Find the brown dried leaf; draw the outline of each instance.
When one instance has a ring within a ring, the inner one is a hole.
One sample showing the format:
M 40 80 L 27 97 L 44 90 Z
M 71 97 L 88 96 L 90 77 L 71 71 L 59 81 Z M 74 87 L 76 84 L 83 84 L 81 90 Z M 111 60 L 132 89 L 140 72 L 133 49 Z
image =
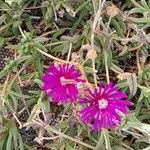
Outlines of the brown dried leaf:
M 139 69 L 139 70 L 144 68 L 145 63 L 148 56 L 148 52 L 142 50 L 138 50 L 136 54 L 137 58 L 137 65 Z
M 124 80 L 128 78 L 128 77 L 132 74 L 127 72 L 125 73 L 119 73 L 117 77 L 119 80 Z
M 119 9 L 114 5 L 110 6 L 108 6 L 107 9 L 107 14 L 111 17 L 113 17 L 119 14 Z
M 85 44 L 87 45 L 83 45 L 82 48 L 83 49 L 88 50 L 92 49 L 92 46 L 89 44 Z
M 116 73 L 117 73 L 121 74 L 125 72 L 119 67 L 113 63 L 112 64 L 110 69 Z
M 74 52 L 73 52 L 71 56 L 71 61 L 74 62 L 78 62 L 79 58 L 80 60 L 80 55 L 78 53 Z
M 134 95 L 136 94 L 137 88 L 137 77 L 135 73 L 131 73 L 125 72 L 127 73 L 120 73 L 117 77 L 118 79 L 123 80 L 127 80 L 127 81 L 131 95 L 135 96 Z
M 94 50 L 90 44 L 85 44 L 87 45 L 83 45 L 82 48 L 88 51 L 87 52 L 86 58 L 89 59 L 96 59 L 97 55 L 96 51 Z
M 91 50 L 88 50 L 86 57 L 86 58 L 91 59 L 96 59 L 97 55 L 96 51 L 93 49 L 89 49 Z
M 132 73 L 132 75 L 131 73 L 129 77 L 128 75 L 127 81 L 131 95 L 135 96 L 134 95 L 136 94 L 137 88 L 137 78 L 135 73 Z

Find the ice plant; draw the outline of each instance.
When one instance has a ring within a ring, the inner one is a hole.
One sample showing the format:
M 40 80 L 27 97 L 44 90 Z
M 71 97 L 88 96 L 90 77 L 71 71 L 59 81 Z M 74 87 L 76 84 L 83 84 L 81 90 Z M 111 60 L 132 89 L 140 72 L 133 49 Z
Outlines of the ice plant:
M 127 114 L 129 111 L 127 107 L 132 105 L 132 103 L 126 100 L 123 99 L 127 98 L 127 96 L 124 92 L 120 92 L 118 86 L 113 86 L 112 82 L 111 84 L 110 82 L 104 89 L 104 85 L 101 83 L 97 88 L 90 90 L 92 89 L 88 89 L 84 96 L 80 98 L 79 102 L 84 105 L 84 107 L 80 112 L 82 121 L 86 124 L 92 123 L 92 129 L 96 131 L 99 130 L 101 130 L 103 128 L 109 129 L 114 127 L 118 125 L 122 120 L 122 116 L 123 114 Z
M 84 81 L 84 80 L 81 79 L 81 74 L 76 70 L 74 65 L 69 64 L 65 64 L 59 65 L 52 64 L 47 71 L 43 77 L 44 87 L 43 85 L 43 90 L 47 92 L 47 96 L 50 97 L 52 97 L 52 101 L 55 102 L 60 102 L 63 104 L 67 103 L 68 101 L 73 102 L 77 99 L 78 93 L 78 89 Z

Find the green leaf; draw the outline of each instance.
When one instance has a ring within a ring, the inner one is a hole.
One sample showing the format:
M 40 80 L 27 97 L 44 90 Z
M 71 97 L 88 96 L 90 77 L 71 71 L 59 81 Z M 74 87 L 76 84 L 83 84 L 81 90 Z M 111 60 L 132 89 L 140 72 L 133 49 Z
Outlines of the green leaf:
M 4 22 L 6 18 L 6 14 L 4 14 L 0 16 L 0 25 Z
M 24 145 L 21 135 L 18 133 L 19 146 L 19 148 L 20 150 L 24 150 Z
M 70 16 L 75 17 L 76 14 L 74 10 L 71 6 L 72 5 L 67 5 L 66 3 L 62 3 L 62 7 L 63 6 Z
M 44 111 L 49 112 L 50 110 L 50 101 L 43 101 L 45 102 L 41 102 L 40 105 L 40 106 Z
M 14 95 L 9 95 L 11 99 L 11 103 L 13 103 L 13 108 L 16 112 L 17 110 L 17 103 L 18 105 L 16 97 L 12 96 Z M 10 94 L 10 93 L 9 92 L 9 94 Z
M 68 122 L 64 121 L 62 121 L 60 122 L 56 125 L 57 130 L 58 129 L 64 129 L 68 126 Z
M 13 135 L 13 143 L 14 147 L 16 147 L 17 149 L 18 145 L 18 132 L 16 127 L 15 125 L 12 129 L 11 127 L 11 131 Z
M 0 78 L 2 78 L 7 74 L 9 69 L 10 69 L 10 66 L 5 66 L 3 70 L 1 71 L 0 72 Z
M 150 8 L 150 0 L 148 0 L 148 5 Z
M 12 30 L 14 35 L 16 36 L 20 34 L 18 27 L 21 25 L 21 20 L 16 20 L 18 21 L 14 21 L 13 24 Z
M 47 10 L 46 8 L 45 18 L 47 22 L 48 20 L 48 22 L 52 20 L 53 14 L 53 9 L 51 5 L 48 5 Z
M 125 55 L 128 51 L 128 47 L 125 45 L 122 50 L 118 55 L 120 57 Z
M 36 79 L 33 81 L 37 84 L 41 87 L 42 87 L 43 83 L 41 80 L 37 79 Z
M 124 71 L 119 67 L 113 63 L 112 62 L 110 69 L 117 73 L 124 73 Z
M 123 33 L 126 33 L 126 25 L 122 17 L 123 16 L 117 15 L 116 17 L 119 24 Z
M 131 95 L 133 95 L 133 97 L 136 93 L 137 89 L 137 78 L 135 73 L 131 74 L 130 74 L 127 79 L 127 81 Z
M 68 143 L 70 142 L 66 142 L 66 144 L 65 149 L 68 150 L 74 150 L 74 148 Z
M 26 24 L 27 28 L 31 33 L 34 32 L 34 29 L 31 22 L 32 20 L 29 18 L 25 20 L 24 23 Z
M 147 18 L 140 18 L 128 17 L 128 21 L 129 20 L 132 22 L 140 24 L 145 23 L 150 23 L 150 18 L 149 17 Z
M 24 95 L 22 93 L 18 93 L 12 90 L 10 90 L 9 93 L 11 95 L 13 95 L 19 98 L 30 98 L 30 96 Z
M 123 34 L 125 31 L 124 32 L 120 25 L 118 21 L 114 18 L 112 18 L 111 21 L 111 25 L 113 25 L 113 26 L 117 32 L 119 36 L 124 37 L 124 34 Z
M 12 150 L 12 144 L 13 134 L 10 129 L 9 134 L 6 146 L 6 150 Z
M 144 8 L 149 9 L 150 9 L 150 8 L 146 2 L 145 0 L 141 0 L 141 4 L 142 4 Z
M 0 47 L 3 47 L 4 45 L 5 39 L 2 37 L 0 37 Z
M 66 45 L 66 43 L 64 43 L 59 45 L 58 45 L 53 48 L 52 51 L 52 52 L 59 53 L 62 51 L 62 48 L 63 50 Z
M 60 29 L 55 33 L 54 33 L 52 37 L 52 41 L 56 39 L 57 39 L 58 36 L 62 35 L 65 31 L 65 29 Z
M 5 149 L 5 148 L 6 144 L 5 146 L 7 139 L 7 134 L 2 135 L 1 133 L 0 136 L 0 148 L 1 150 Z
M 85 12 L 85 9 L 82 9 L 87 6 L 90 1 L 91 0 L 88 0 L 86 1 L 80 5 L 79 6 L 75 11 L 76 15 L 79 11 L 84 10 Z
M 55 150 L 55 149 L 58 150 L 59 150 L 63 143 L 60 143 L 56 142 L 51 144 L 46 144 L 46 147 L 52 149 L 54 149 Z
M 93 68 L 89 67 L 84 67 L 85 72 L 87 73 L 91 73 L 92 75 L 93 71 Z
M 78 21 L 77 19 L 73 25 L 72 29 L 73 31 L 83 22 L 84 18 L 85 17 L 87 13 L 87 9 L 83 10 L 82 10 L 80 15 L 78 19 Z M 85 24 L 85 23 L 84 22 L 84 24 Z
M 128 13 L 129 15 L 135 13 L 142 13 L 142 15 L 145 11 L 145 9 L 143 8 L 135 8 L 131 9 Z
M 95 148 L 95 150 L 102 150 L 104 147 L 104 139 L 103 132 L 101 132 L 100 135 L 98 142 Z
M 126 150 L 126 149 L 119 145 L 116 145 L 112 147 L 112 150 Z

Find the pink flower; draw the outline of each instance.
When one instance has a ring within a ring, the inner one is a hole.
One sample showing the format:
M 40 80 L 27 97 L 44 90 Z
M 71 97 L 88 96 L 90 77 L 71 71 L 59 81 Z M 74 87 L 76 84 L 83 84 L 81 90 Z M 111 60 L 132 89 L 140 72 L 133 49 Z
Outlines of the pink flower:
M 67 64 L 58 65 L 52 64 L 46 73 L 43 77 L 44 87 L 43 85 L 43 90 L 47 92 L 47 96 L 50 97 L 52 97 L 52 101 L 55 102 L 60 102 L 63 104 L 67 103 L 69 101 L 73 102 L 77 99 L 78 93 L 78 87 L 85 81 L 81 79 L 81 74 L 77 71 L 73 65 Z
M 87 90 L 87 92 L 84 97 L 80 98 L 79 102 L 82 104 L 84 104 L 84 108 L 80 111 L 82 121 L 86 124 L 92 123 L 93 124 L 92 129 L 96 131 L 101 129 L 102 128 L 112 128 L 116 126 L 122 121 L 122 117 L 120 117 L 124 114 L 128 114 L 129 111 L 128 110 L 127 106 L 132 106 L 132 103 L 128 101 L 122 100 L 128 96 L 123 92 L 119 92 L 118 89 L 120 89 L 116 86 L 112 86 L 114 85 L 112 83 L 108 84 L 104 89 L 102 82 L 98 87 L 92 90 L 90 89 Z

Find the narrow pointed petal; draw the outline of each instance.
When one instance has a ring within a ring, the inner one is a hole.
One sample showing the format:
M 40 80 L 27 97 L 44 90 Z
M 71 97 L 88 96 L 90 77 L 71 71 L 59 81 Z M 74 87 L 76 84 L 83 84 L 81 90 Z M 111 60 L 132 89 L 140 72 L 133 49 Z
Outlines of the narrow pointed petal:
M 86 94 L 82 97 L 79 100 L 79 101 L 83 106 L 84 108 L 80 111 L 82 120 L 86 124 L 92 124 L 92 130 L 97 131 L 103 129 L 101 128 L 106 128 L 110 129 L 118 125 L 122 120 L 122 114 L 128 114 L 129 110 L 127 106 L 131 106 L 134 104 L 124 99 L 128 97 L 127 96 L 124 92 L 120 92 L 118 86 L 113 86 L 113 84 L 111 83 L 104 88 L 102 83 L 100 86 L 94 89 L 88 89 L 88 94 Z
M 86 82 L 81 78 L 81 74 L 76 70 L 74 65 L 67 64 L 55 65 L 57 64 L 52 64 L 48 70 L 47 70 L 42 79 L 44 85 L 42 88 L 43 91 L 47 91 L 46 92 L 48 95 L 48 97 L 52 97 L 52 101 L 55 102 L 60 102 L 63 104 L 64 104 L 70 101 L 71 102 L 73 103 L 77 98 L 78 94 L 78 89 L 77 84 L 78 86 L 79 82 Z

